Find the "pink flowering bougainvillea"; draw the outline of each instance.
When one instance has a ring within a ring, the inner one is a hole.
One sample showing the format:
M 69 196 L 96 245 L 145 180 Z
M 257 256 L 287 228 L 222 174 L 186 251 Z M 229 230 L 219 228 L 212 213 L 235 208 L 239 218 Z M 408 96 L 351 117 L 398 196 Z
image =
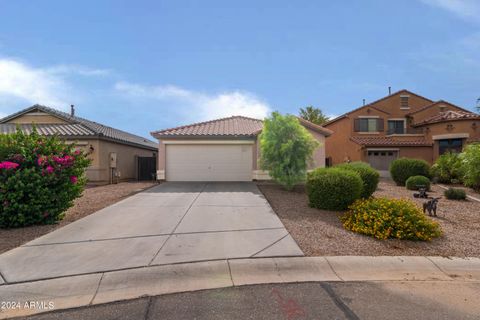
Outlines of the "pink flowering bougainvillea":
M 73 205 L 73 200 L 80 196 L 83 191 L 86 182 L 85 171 L 90 162 L 86 154 L 81 151 L 77 151 L 74 145 L 67 144 L 55 136 L 51 137 L 41 136 L 35 130 L 30 134 L 25 134 L 20 131 L 7 135 L 0 135 L 0 205 L 0 228 L 19 227 L 37 224 L 51 224 L 63 219 L 66 210 Z
M 16 169 L 19 165 L 20 164 L 8 161 L 2 161 L 4 162 L 0 162 L 0 169 L 8 169 L 6 170 L 12 169 Z

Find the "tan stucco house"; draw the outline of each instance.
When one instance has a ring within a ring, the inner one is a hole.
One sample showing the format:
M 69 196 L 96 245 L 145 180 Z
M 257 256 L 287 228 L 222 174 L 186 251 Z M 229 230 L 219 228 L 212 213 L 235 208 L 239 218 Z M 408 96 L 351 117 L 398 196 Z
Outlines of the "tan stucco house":
M 82 149 L 89 153 L 93 163 L 87 170 L 87 176 L 89 183 L 98 184 L 105 184 L 113 182 L 129 180 L 138 178 L 138 169 L 139 159 L 156 158 L 157 144 L 147 139 L 101 124 L 76 116 L 73 105 L 70 114 L 51 108 L 39 105 L 35 105 L 1 119 L 0 120 L 0 134 L 8 134 L 16 131 L 17 126 L 23 131 L 27 133 L 31 132 L 34 126 L 39 134 L 46 135 L 56 135 L 68 142 L 75 143 L 77 147 Z
M 434 101 L 407 90 L 401 90 L 366 105 L 353 110 L 328 122 L 323 126 L 335 132 L 326 139 L 326 153 L 327 159 L 332 165 L 348 161 L 363 161 L 368 162 L 378 170 L 388 170 L 390 163 L 398 157 L 404 157 L 422 159 L 432 164 L 442 154 L 449 151 L 460 152 L 466 144 L 480 140 L 480 115 L 443 100 Z
M 264 180 L 269 179 L 268 173 L 263 171 L 259 167 L 260 150 L 258 141 L 258 137 L 262 130 L 263 124 L 262 120 L 239 116 L 225 118 L 152 132 L 152 136 L 159 140 L 157 178 L 161 180 L 176 181 L 241 181 Z M 320 147 L 314 152 L 312 167 L 323 167 L 325 163 L 325 137 L 331 134 L 331 131 L 300 118 L 300 123 L 311 133 L 314 138 L 320 142 Z

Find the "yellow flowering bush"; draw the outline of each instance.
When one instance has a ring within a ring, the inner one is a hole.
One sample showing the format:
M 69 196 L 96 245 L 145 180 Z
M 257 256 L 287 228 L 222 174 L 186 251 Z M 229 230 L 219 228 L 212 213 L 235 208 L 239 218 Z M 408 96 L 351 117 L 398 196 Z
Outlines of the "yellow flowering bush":
M 425 216 L 421 209 L 414 203 L 405 199 L 371 198 L 357 200 L 350 206 L 348 211 L 341 218 L 344 227 L 348 230 L 371 236 L 382 240 L 392 238 L 429 241 L 436 237 L 440 236 L 442 232 L 439 224 Z

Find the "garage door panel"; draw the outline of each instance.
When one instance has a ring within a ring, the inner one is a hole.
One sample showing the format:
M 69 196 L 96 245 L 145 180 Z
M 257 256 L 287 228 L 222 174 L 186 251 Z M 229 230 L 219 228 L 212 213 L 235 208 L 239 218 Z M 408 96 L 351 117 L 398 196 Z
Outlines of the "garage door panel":
M 252 177 L 252 145 L 166 145 L 166 179 L 169 181 L 251 181 Z
M 385 171 L 389 170 L 389 169 L 391 162 L 398 158 L 398 151 L 388 150 L 378 150 L 370 151 L 369 149 L 368 154 L 368 160 L 371 166 L 374 168 L 378 170 Z

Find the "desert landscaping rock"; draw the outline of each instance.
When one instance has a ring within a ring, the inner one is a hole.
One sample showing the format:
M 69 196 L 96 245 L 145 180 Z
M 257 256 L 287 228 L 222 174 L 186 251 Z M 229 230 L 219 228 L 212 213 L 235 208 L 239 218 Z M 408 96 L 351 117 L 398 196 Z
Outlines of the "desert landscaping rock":
M 280 186 L 270 183 L 259 183 L 259 187 L 289 232 L 306 255 L 310 256 L 373 255 L 377 256 L 386 255 L 409 255 L 475 257 L 480 257 L 480 247 L 477 242 L 480 237 L 480 203 L 475 201 L 457 201 L 441 198 L 438 207 L 438 217 L 432 219 L 440 224 L 444 232 L 442 237 L 427 241 L 413 241 L 390 239 L 383 241 L 345 230 L 340 222 L 339 218 L 343 213 L 315 209 L 308 207 L 308 200 L 303 187 L 297 187 L 291 192 L 283 190 Z M 402 198 L 410 199 L 421 206 L 424 200 L 413 198 L 413 192 L 403 187 L 396 186 L 392 181 L 386 179 L 380 181 L 379 186 L 374 196 L 379 197 Z M 443 189 L 433 184 L 431 195 L 435 197 L 443 196 Z

